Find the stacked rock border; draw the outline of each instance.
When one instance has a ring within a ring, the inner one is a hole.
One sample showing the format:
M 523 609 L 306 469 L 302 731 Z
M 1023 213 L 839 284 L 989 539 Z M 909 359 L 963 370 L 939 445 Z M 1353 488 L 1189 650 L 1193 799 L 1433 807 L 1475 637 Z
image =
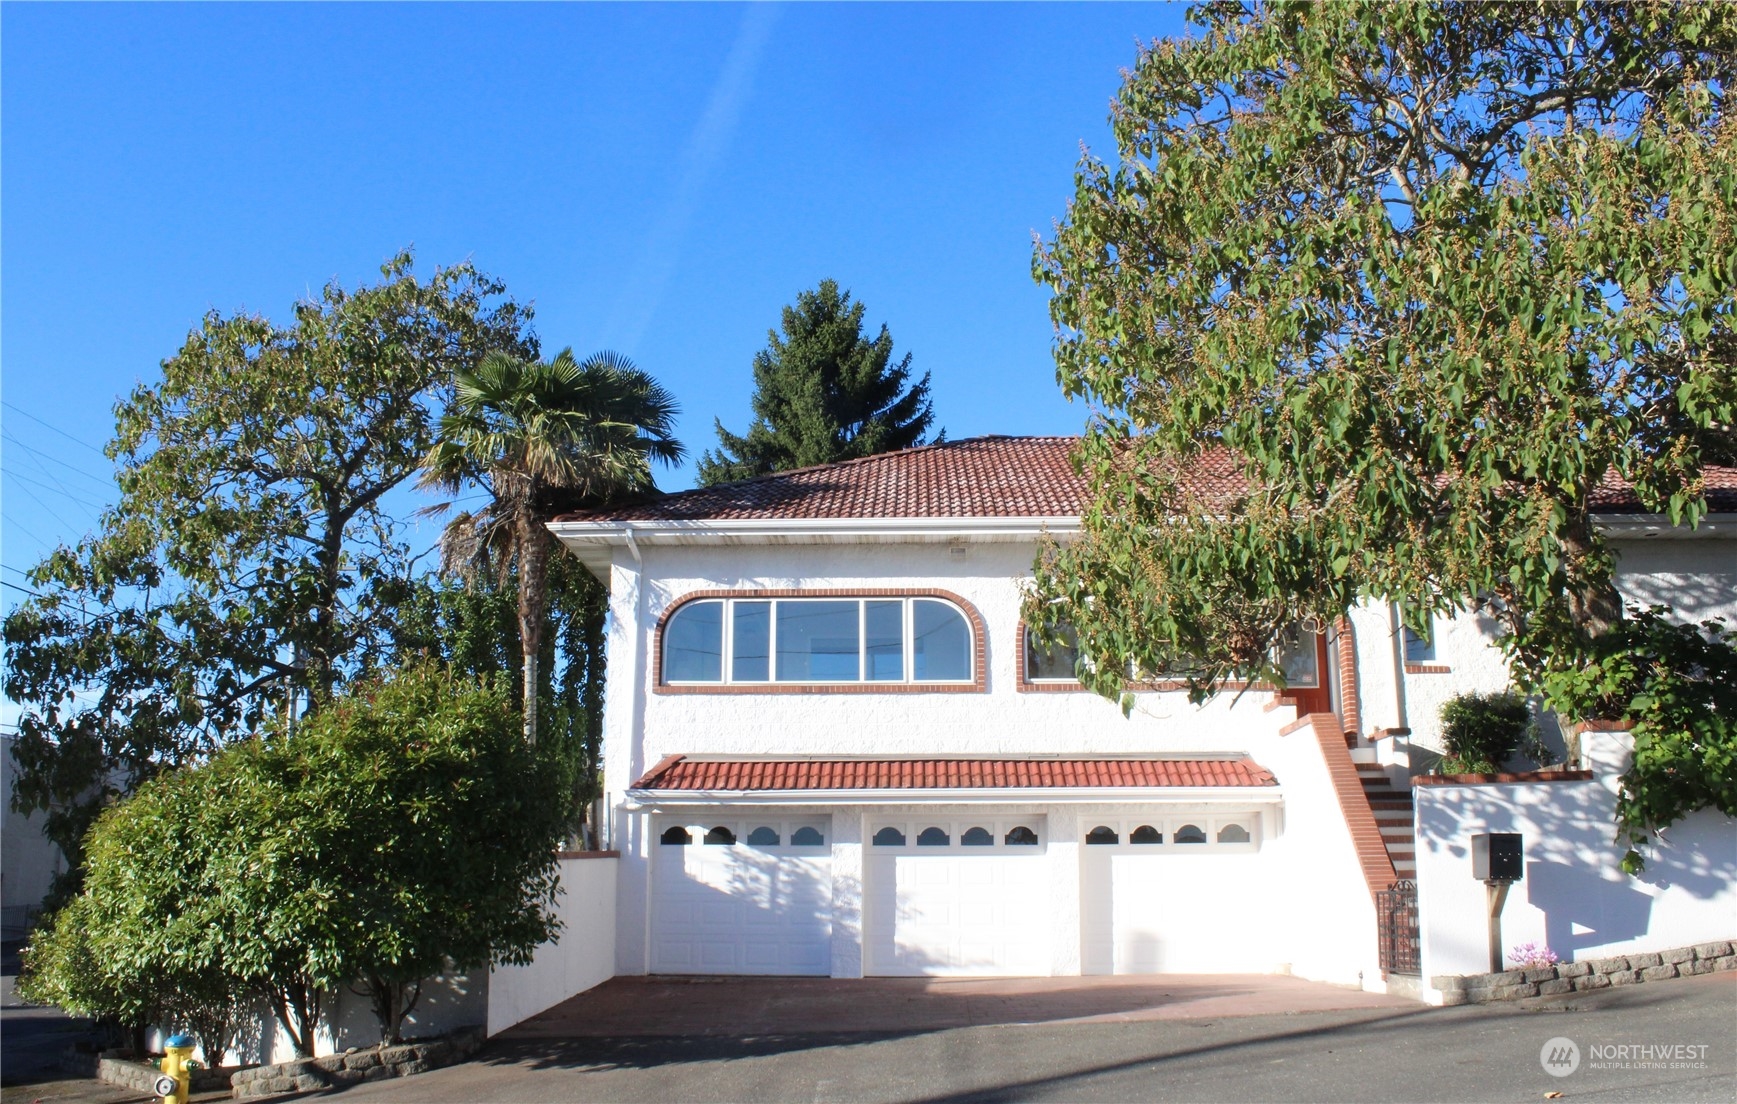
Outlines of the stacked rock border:
M 1657 952 L 1593 959 L 1538 968 L 1515 969 L 1487 974 L 1439 976 L 1431 978 L 1431 986 L 1442 993 L 1444 1005 L 1513 1000 L 1556 995 L 1715 972 L 1737 970 L 1737 956 L 1730 941 L 1719 941 Z
M 422 1073 L 465 1060 L 484 1042 L 484 1029 L 476 1027 L 459 1030 L 442 1038 L 375 1048 L 353 1050 L 347 1053 L 248 1068 L 234 1073 L 230 1085 L 233 1100 L 252 1100 L 292 1092 L 306 1092 Z
M 110 1084 L 152 1095 L 155 1083 L 161 1072 L 157 1065 L 134 1059 L 130 1050 L 113 1049 L 97 1053 L 68 1051 L 59 1063 L 63 1070 Z M 232 1088 L 232 1078 L 238 1071 L 237 1067 L 201 1068 L 192 1070 L 191 1091 L 198 1094 Z

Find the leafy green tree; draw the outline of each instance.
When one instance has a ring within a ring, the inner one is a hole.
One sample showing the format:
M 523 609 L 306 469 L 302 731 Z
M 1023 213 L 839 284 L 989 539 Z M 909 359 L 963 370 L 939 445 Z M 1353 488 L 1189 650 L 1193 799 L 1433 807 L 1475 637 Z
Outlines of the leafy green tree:
M 1191 12 L 1200 34 L 1143 48 L 1113 110 L 1116 162 L 1082 161 L 1067 217 L 1035 253 L 1034 275 L 1051 288 L 1059 383 L 1098 411 L 1078 460 L 1094 487 L 1079 541 L 1046 552 L 1026 614 L 1041 632 L 1072 623 L 1100 693 L 1121 694 L 1120 670 L 1193 670 L 1197 696 L 1238 677 L 1280 679 L 1273 656 L 1289 625 L 1326 625 L 1359 600 L 1399 600 L 1413 621 L 1475 607 L 1500 620 L 1519 686 L 1536 688 L 1545 666 L 1583 656 L 1621 617 L 1609 548 L 1592 521 L 1596 494 L 1615 476 L 1630 481 L 1644 508 L 1693 524 L 1707 511 L 1700 471 L 1737 453 L 1737 343 L 1731 326 L 1737 273 L 1737 126 L 1727 101 L 1737 73 L 1737 12 L 1728 6 L 1639 1 L 1619 4 L 1206 5 Z M 1226 451 L 1248 489 L 1197 478 L 1204 458 Z
M 1636 747 L 1618 796 L 1619 838 L 1630 846 L 1621 863 L 1632 874 L 1645 867 L 1642 849 L 1661 828 L 1700 808 L 1709 807 L 1737 818 L 1737 638 L 1720 619 L 1694 625 L 1671 620 L 1668 608 L 1636 609 L 1586 649 L 1545 658 L 1536 680 L 1546 696 L 1572 716 L 1622 718 L 1629 722 Z
M 504 679 L 487 686 L 429 665 L 358 683 L 287 736 L 270 742 L 260 763 L 267 776 L 260 816 L 268 825 L 249 859 L 257 874 L 242 913 L 263 929 L 266 947 L 295 946 L 303 957 L 297 966 L 326 989 L 353 983 L 371 999 L 385 1042 L 397 1042 L 403 1019 L 416 1005 L 422 979 L 452 968 L 467 970 L 508 962 L 522 963 L 559 928 L 552 910 L 557 881 L 554 853 L 565 812 L 557 790 L 559 773 L 515 731 L 516 714 Z
M 232 1041 L 241 1003 L 264 989 L 252 978 L 239 976 L 231 954 L 238 932 L 223 894 L 211 892 L 204 878 L 209 864 L 248 846 L 247 815 L 241 804 L 259 793 L 249 775 L 258 745 L 242 744 L 207 765 L 164 773 L 103 813 L 88 837 L 87 875 L 81 891 L 32 932 L 19 987 L 27 999 L 117 1026 L 140 1047 L 145 1027 L 166 1022 L 195 1031 L 209 1061 L 217 1062 Z
M 117 406 L 113 456 L 122 498 L 103 518 L 101 531 L 73 548 L 58 549 L 29 573 L 39 594 L 13 611 L 5 622 L 7 694 L 21 705 L 17 799 L 21 808 L 49 810 L 49 832 L 78 870 L 78 842 L 98 809 L 162 767 L 204 756 L 271 716 L 293 716 L 328 698 L 347 675 L 375 666 L 390 644 L 413 567 L 385 505 L 387 496 L 411 477 L 433 441 L 434 418 L 455 377 L 493 349 L 534 356 L 528 311 L 504 296 L 501 285 L 464 264 L 418 280 L 407 252 L 383 265 L 381 283 L 350 291 L 331 283 L 317 300 L 297 304 L 293 323 L 282 328 L 259 316 L 211 314 L 162 367 L 162 381 L 139 387 Z
M 684 453 L 672 433 L 678 405 L 664 388 L 626 359 L 605 351 L 578 362 L 568 348 L 546 363 L 502 354 L 489 355 L 476 370 L 459 374 L 454 400 L 440 421 L 438 441 L 425 457 L 421 485 L 450 493 L 478 484 L 492 500 L 480 510 L 459 512 L 442 535 L 443 565 L 463 575 L 512 572 L 516 581 L 525 738 L 534 745 L 538 735 L 539 666 L 549 603 L 549 563 L 556 544 L 545 523 L 559 512 L 607 504 L 618 497 L 652 491 L 651 460 L 675 464 Z
M 894 363 L 892 339 L 885 325 L 872 341 L 863 335 L 864 304 L 855 301 L 832 280 L 823 280 L 816 290 L 800 292 L 796 304 L 783 309 L 780 334 L 769 330 L 767 348 L 754 356 L 753 369 L 756 390 L 751 403 L 755 418 L 745 436 L 734 435 L 715 422 L 720 448 L 704 454 L 699 465 L 699 485 L 708 486 L 795 468 L 824 464 L 922 445 L 933 422 L 929 373 L 912 383 L 909 353 Z
M 555 844 L 562 822 L 555 771 L 519 737 L 505 680 L 485 684 L 423 664 L 380 679 L 360 680 L 294 729 L 233 745 L 206 762 L 164 773 L 106 812 L 92 829 L 84 890 L 40 928 L 26 954 L 26 993 L 76 1012 L 143 1026 L 166 1016 L 199 1029 L 209 1056 L 217 1047 L 213 1019 L 257 994 L 267 997 L 299 1054 L 310 1055 L 330 993 L 350 984 L 371 997 L 384 1040 L 395 1041 L 427 975 L 525 960 L 554 933 Z
M 540 686 L 539 745 L 561 777 L 560 791 L 568 797 L 569 831 L 583 824 L 589 804 L 600 792 L 601 719 L 605 678 L 604 622 L 608 590 L 573 557 L 556 555 L 548 562 L 549 619 L 538 662 Z M 522 655 L 518 634 L 516 572 L 504 575 L 485 573 L 459 579 L 425 578 L 417 580 L 412 596 L 402 607 L 397 639 L 399 662 L 435 660 L 459 675 L 489 678 L 517 671 Z

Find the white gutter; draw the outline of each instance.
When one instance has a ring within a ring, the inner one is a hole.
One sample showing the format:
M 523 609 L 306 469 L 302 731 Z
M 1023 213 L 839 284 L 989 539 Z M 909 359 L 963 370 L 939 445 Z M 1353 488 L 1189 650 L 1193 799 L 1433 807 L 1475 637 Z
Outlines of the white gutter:
M 1281 786 L 1242 787 L 1212 786 L 937 788 L 889 788 L 842 790 L 682 790 L 630 789 L 625 792 L 625 809 L 640 810 L 723 804 L 781 805 L 1032 804 L 1140 803 L 1169 805 L 1178 804 L 1284 804 Z
M 546 527 L 567 544 L 602 544 L 637 548 L 637 544 L 682 543 L 733 539 L 747 541 L 782 538 L 833 541 L 860 539 L 931 541 L 962 536 L 987 540 L 1028 538 L 1045 534 L 1072 535 L 1080 530 L 1079 516 L 1060 515 L 1039 517 L 783 518 L 623 521 L 552 521 Z M 1595 514 L 1595 528 L 1608 535 L 1726 536 L 1737 530 L 1737 513 L 1708 514 L 1697 527 L 1673 526 L 1663 514 Z
M 1077 532 L 1080 518 L 1073 516 L 1046 517 L 845 518 L 803 519 L 718 519 L 691 521 L 552 521 L 546 527 L 564 542 L 627 545 L 637 540 L 647 544 L 726 538 L 754 540 L 772 538 L 919 540 L 963 536 L 990 539 L 1028 538 L 1048 532 L 1060 534 Z
M 1737 536 L 1737 513 L 1708 513 L 1696 527 L 1674 525 L 1663 515 L 1635 513 L 1631 514 L 1602 514 L 1593 516 L 1595 527 L 1602 534 L 1615 537 L 1663 537 L 1673 539 L 1717 538 Z

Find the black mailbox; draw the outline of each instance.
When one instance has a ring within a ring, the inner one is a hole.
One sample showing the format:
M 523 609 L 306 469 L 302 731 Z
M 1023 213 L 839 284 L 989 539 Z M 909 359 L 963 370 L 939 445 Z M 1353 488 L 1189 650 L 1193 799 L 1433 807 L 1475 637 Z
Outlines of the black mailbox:
M 1471 836 L 1471 844 L 1474 879 L 1488 882 L 1516 882 L 1522 879 L 1523 862 L 1522 837 L 1517 833 L 1490 833 Z

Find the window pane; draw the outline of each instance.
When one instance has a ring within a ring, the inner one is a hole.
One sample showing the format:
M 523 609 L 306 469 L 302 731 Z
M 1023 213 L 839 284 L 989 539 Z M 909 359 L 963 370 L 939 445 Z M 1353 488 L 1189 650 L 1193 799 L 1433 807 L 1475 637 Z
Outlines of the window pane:
M 1077 677 L 1078 646 L 1076 632 L 1071 626 L 1063 625 L 1058 628 L 1058 641 L 1047 651 L 1032 632 L 1026 632 L 1026 676 L 1028 681 L 1047 680 L 1075 681 Z
M 761 826 L 753 829 L 748 836 L 748 843 L 753 846 L 778 846 L 780 842 L 780 836 L 776 829 L 768 826 Z
M 907 842 L 904 834 L 897 828 L 889 826 L 882 828 L 876 832 L 873 838 L 873 844 L 877 846 L 903 846 Z
M 1004 842 L 1009 845 L 1022 845 L 1035 846 L 1039 842 L 1035 831 L 1025 826 L 1017 826 L 1009 830 L 1004 838 Z
M 898 600 L 884 601 L 866 601 L 866 635 L 867 681 L 903 681 L 903 602 Z
M 1206 836 L 1204 830 L 1193 824 L 1185 824 L 1176 830 L 1173 836 L 1173 841 L 1178 844 L 1202 844 L 1206 842 Z
M 685 827 L 677 826 L 668 827 L 662 834 L 660 840 L 663 845 L 685 846 L 692 843 L 691 836 Z
M 1219 843 L 1248 843 L 1251 839 L 1249 831 L 1241 825 L 1232 823 L 1223 826 L 1216 835 Z
M 950 605 L 939 601 L 918 599 L 912 603 L 914 645 L 913 650 L 914 679 L 918 681 L 966 680 L 970 678 L 970 634 L 964 618 L 959 611 Z
M 798 827 L 792 834 L 790 843 L 794 846 L 822 846 L 825 842 L 823 834 L 816 828 L 809 826 Z
M 777 664 L 776 677 L 778 681 L 859 681 L 859 601 L 781 601 L 777 603 Z
M 716 682 L 722 680 L 722 624 L 723 604 L 717 600 L 686 604 L 672 617 L 665 630 L 663 640 L 663 676 L 666 682 Z
M 1281 649 L 1280 664 L 1289 687 L 1296 688 L 1310 688 L 1319 686 L 1318 654 L 1317 650 L 1319 635 L 1294 628 L 1286 633 Z
M 1403 629 L 1404 656 L 1405 662 L 1433 662 L 1436 657 L 1432 631 L 1421 635 L 1408 627 Z
M 1120 841 L 1117 832 L 1108 826 L 1099 826 L 1092 829 L 1086 836 L 1086 844 L 1091 845 L 1111 845 L 1116 844 Z
M 961 844 L 965 846 L 993 846 L 993 836 L 986 828 L 976 826 L 968 829 L 961 837 Z
M 918 846 L 947 846 L 950 842 L 950 837 L 944 829 L 937 827 L 928 827 L 919 833 L 917 840 Z
M 1130 843 L 1140 845 L 1153 845 L 1162 843 L 1162 834 L 1151 825 L 1143 825 L 1136 828 L 1130 835 Z
M 732 675 L 733 681 L 765 681 L 769 680 L 770 601 L 736 601 L 733 606 Z
M 732 845 L 736 843 L 735 833 L 729 828 L 724 826 L 717 826 L 707 832 L 704 841 L 708 845 Z

